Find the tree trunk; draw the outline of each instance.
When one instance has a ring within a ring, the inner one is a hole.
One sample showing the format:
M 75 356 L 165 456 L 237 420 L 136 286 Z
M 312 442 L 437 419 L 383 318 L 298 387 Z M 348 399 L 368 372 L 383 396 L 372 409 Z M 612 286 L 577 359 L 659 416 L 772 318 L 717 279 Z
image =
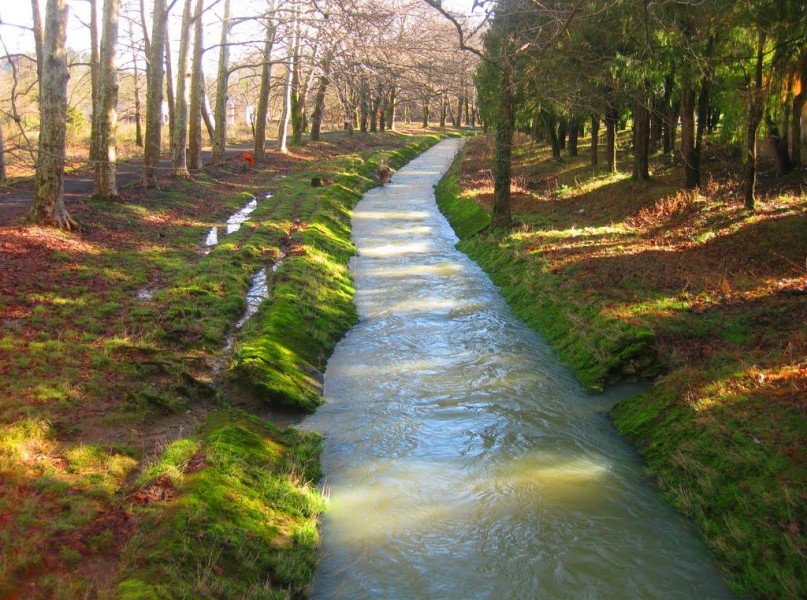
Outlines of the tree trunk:
M 321 126 L 324 113 L 325 99 L 328 86 L 330 82 L 329 77 L 332 57 L 329 52 L 323 60 L 321 66 L 321 72 L 315 100 L 315 105 L 312 117 L 311 132 L 310 137 L 312 141 L 316 141 L 320 139 Z
M 192 0 L 185 0 L 182 17 L 180 43 L 178 58 L 176 91 L 174 115 L 174 126 L 172 138 L 172 158 L 173 176 L 188 179 L 190 175 L 188 170 L 187 157 L 189 86 L 190 73 L 188 67 L 188 57 L 190 45 L 191 29 L 193 17 L 192 10 Z
M 212 147 L 211 164 L 218 164 L 223 161 L 226 148 L 229 67 L 229 47 L 228 40 L 230 28 L 230 14 L 231 0 L 225 0 L 221 32 L 218 70 L 216 90 L 216 102 L 214 112 L 214 134 Z
M 619 112 L 612 100 L 613 91 L 609 90 L 607 95 L 605 116 L 604 120 L 606 127 L 606 155 L 608 172 L 616 173 L 616 130 Z
M 98 157 L 95 168 L 95 182 L 94 197 L 112 200 L 119 200 L 116 182 L 116 149 L 117 107 L 119 88 L 117 73 L 116 56 L 118 33 L 119 0 L 105 0 L 103 12 L 103 25 L 100 54 L 99 91 L 96 147 L 98 152 Z
M 792 103 L 792 122 L 790 130 L 790 153 L 793 164 L 796 166 L 800 165 L 802 161 L 802 139 L 801 118 L 804 111 L 804 107 L 807 102 L 807 48 L 802 50 L 799 60 L 798 67 L 799 80 L 801 84 L 800 93 L 794 96 Z
M 392 132 L 396 127 L 396 112 L 397 92 L 397 88 L 396 84 L 392 84 L 387 101 L 387 126 Z
M 700 185 L 700 167 L 695 148 L 696 137 L 695 132 L 695 103 L 696 95 L 693 78 L 692 68 L 691 64 L 686 64 L 682 73 L 681 88 L 681 100 L 680 104 L 682 129 L 681 134 L 681 154 L 685 171 L 685 187 L 690 190 Z
M 781 176 L 785 175 L 791 171 L 793 167 L 789 154 L 787 140 L 784 136 L 782 136 L 776 123 L 769 113 L 766 117 L 767 138 L 769 142 L 776 166 L 778 175 Z
M 308 99 L 312 85 L 314 74 L 316 70 L 313 66 L 316 62 L 319 52 L 319 29 L 311 56 L 309 58 L 311 62 L 312 66 L 308 71 L 304 80 L 300 87 L 299 98 L 300 124 L 300 141 L 297 143 L 302 143 L 301 135 L 308 130 L 308 113 L 307 109 L 308 103 Z M 301 70 L 302 66 L 302 61 L 299 48 L 300 44 L 298 41 L 298 69 Z
M 67 107 L 67 84 L 69 76 L 65 44 L 68 10 L 64 0 L 48 0 L 46 8 L 43 54 L 44 62 L 41 66 L 42 77 L 40 81 L 40 129 L 38 158 L 36 168 L 34 197 L 29 219 L 37 224 L 54 226 L 69 230 L 75 228 L 76 224 L 67 213 L 64 202 L 63 183 L 64 179 Z
M 378 130 L 380 113 L 381 111 L 381 100 L 383 92 L 380 85 L 379 85 L 377 89 L 370 108 L 370 130 L 373 134 Z
M 302 145 L 304 100 L 301 91 L 301 55 L 300 51 L 301 45 L 301 28 L 299 15 L 295 14 L 295 40 L 293 54 L 291 93 L 291 101 L 289 105 L 290 118 L 292 129 L 292 143 L 295 145 Z
M 748 107 L 745 136 L 744 163 L 745 178 L 744 187 L 744 201 L 746 209 L 753 211 L 755 206 L 756 163 L 757 151 L 757 136 L 764 109 L 763 73 L 764 50 L 768 36 L 764 30 L 758 30 L 758 36 L 755 73 L 753 83 L 749 85 L 748 100 Z
M 296 31 L 296 27 L 292 25 L 292 36 L 288 44 L 288 55 L 286 81 L 284 92 L 284 102 L 282 115 L 279 127 L 278 138 L 281 152 L 288 153 L 288 145 L 287 141 L 289 126 L 291 115 L 291 106 L 293 93 L 295 64 L 294 63 L 294 57 L 296 42 L 294 34 Z
M 649 172 L 649 156 L 650 112 L 648 107 L 647 86 L 643 85 L 639 92 L 636 102 L 634 112 L 634 134 L 635 132 L 633 179 L 640 181 L 647 181 L 650 179 Z
M 445 95 L 446 94 L 441 94 L 440 101 L 440 113 L 439 128 L 445 128 L 446 124 L 447 116 L 447 112 L 446 105 L 447 101 Z
M 37 81 L 42 82 L 43 78 L 43 70 L 45 61 L 44 38 L 44 30 L 42 22 L 42 15 L 39 0 L 31 0 L 33 24 L 33 33 L 35 45 L 35 49 L 37 60 L 36 68 L 37 72 Z
M 561 150 L 560 141 L 557 132 L 558 132 L 558 128 L 556 124 L 556 119 L 554 114 L 547 110 L 541 110 L 541 116 L 544 132 L 549 136 L 553 159 L 557 160 L 561 158 Z
M 91 105 L 92 109 L 89 157 L 90 167 L 94 169 L 98 161 L 103 160 L 103 151 L 98 145 L 99 140 L 100 114 L 100 108 L 99 104 L 101 91 L 100 72 L 100 57 L 98 11 L 97 0 L 89 0 L 90 14 L 90 67 L 91 89 Z
M 590 163 L 593 167 L 598 165 L 598 151 L 599 135 L 600 119 L 598 114 L 591 114 L 591 136 L 590 159 Z
M 202 59 L 203 55 L 203 24 L 202 17 L 204 0 L 197 0 L 194 15 L 194 46 L 192 62 L 190 88 L 190 98 L 188 124 L 188 143 L 187 164 L 189 169 L 198 170 L 202 165 L 201 155 L 202 137 L 202 105 L 205 100 Z
M 144 144 L 142 128 L 142 106 L 140 94 L 140 85 L 139 68 L 136 59 L 134 61 L 134 82 L 135 136 L 135 146 L 142 148 Z
M 661 144 L 662 133 L 663 129 L 663 115 L 664 113 L 663 100 L 653 93 L 651 120 L 650 131 L 650 152 L 657 152 Z
M 146 133 L 145 137 L 144 160 L 142 176 L 142 185 L 147 188 L 158 187 L 158 170 L 160 158 L 164 67 L 164 49 L 166 33 L 167 15 L 165 0 L 155 0 L 154 4 L 153 23 L 149 51 L 149 58 L 147 71 Z
M 575 115 L 570 122 L 569 127 L 568 157 L 578 157 L 578 147 L 579 125 L 579 120 Z
M 430 107 L 430 103 L 428 97 L 424 102 L 423 109 L 423 113 L 422 128 L 429 128 Z
M 204 123 L 207 131 L 210 144 L 212 146 L 216 137 L 214 125 L 209 110 L 210 103 L 207 94 L 207 85 L 203 71 L 201 75 L 202 89 L 202 95 L 200 107 L 202 120 Z
M 568 124 L 567 120 L 563 116 L 558 120 L 557 135 L 558 143 L 560 150 L 566 149 L 566 144 L 568 133 Z
M 701 87 L 698 100 L 698 107 L 695 144 L 694 153 L 694 166 L 697 171 L 697 181 L 696 185 L 700 185 L 702 177 L 702 161 L 704 142 L 704 134 L 709 117 L 709 108 L 712 71 L 707 67 L 702 77 L 701 83 Z
M 673 74 L 669 74 L 665 76 L 664 85 L 664 94 L 662 103 L 663 107 L 662 142 L 662 151 L 665 156 L 672 151 L 674 145 L 673 140 L 673 133 L 674 121 L 677 117 L 673 109 L 672 96 L 674 82 L 674 78 Z
M 7 165 L 5 153 L 5 144 L 2 127 L 2 125 L 0 122 L 0 183 L 7 183 Z
M 494 181 L 493 220 L 494 227 L 508 227 L 512 226 L 511 205 L 511 179 L 513 143 L 515 123 L 514 74 L 514 66 L 503 50 L 500 54 L 502 58 L 499 75 L 500 89 L 499 107 L 495 135 L 493 177 Z
M 174 83 L 172 63 L 172 57 L 170 43 L 170 39 L 166 34 L 165 43 L 165 77 L 166 99 L 168 114 L 168 128 L 169 148 L 174 137 L 175 125 L 175 104 Z
M 276 2 L 273 0 L 270 5 L 265 22 L 266 31 L 264 45 L 258 104 L 255 119 L 255 135 L 253 152 L 256 162 L 266 162 L 266 132 L 269 101 L 271 88 L 272 62 L 271 57 L 274 45 L 276 33 L 275 19 Z

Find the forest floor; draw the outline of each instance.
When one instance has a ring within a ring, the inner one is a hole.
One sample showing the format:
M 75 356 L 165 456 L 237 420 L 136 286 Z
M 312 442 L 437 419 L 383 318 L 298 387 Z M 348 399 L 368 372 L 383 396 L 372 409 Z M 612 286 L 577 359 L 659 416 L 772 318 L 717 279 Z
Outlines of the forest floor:
M 29 211 L 33 194 L 33 177 L 16 177 L 9 185 L 0 186 L 0 225 L 8 225 L 25 217 Z M 77 159 L 71 160 L 65 179 L 65 201 L 68 205 L 82 200 L 92 195 L 94 190 L 94 172 L 88 168 L 87 163 Z M 119 191 L 124 197 L 129 189 L 139 188 L 143 160 L 136 158 L 119 161 L 116 166 L 116 178 Z M 245 145 L 230 145 L 224 155 L 229 160 L 236 158 L 246 151 L 251 151 L 253 147 Z M 162 157 L 158 167 L 158 176 L 163 177 L 170 173 L 172 162 L 170 158 Z M 202 153 L 203 162 L 209 160 L 210 152 L 206 151 Z M 268 143 L 267 148 L 273 148 L 277 143 Z
M 594 390 L 621 376 L 651 375 L 657 383 L 646 393 L 617 406 L 613 414 L 616 427 L 637 445 L 668 499 L 696 522 L 723 566 L 728 581 L 740 594 L 763 598 L 807 598 L 807 194 L 807 169 L 801 168 L 780 179 L 767 165 L 760 175 L 757 211 L 744 211 L 739 167 L 722 149 L 711 147 L 705 157 L 705 182 L 699 193 L 680 190 L 684 170 L 671 157 L 655 156 L 651 183 L 632 182 L 628 173 L 611 174 L 589 165 L 589 145 L 581 144 L 579 157 L 552 160 L 549 149 L 521 136 L 515 152 L 512 232 L 491 231 L 488 226 L 492 202 L 491 139 L 481 136 L 469 142 L 452 175 L 438 187 L 438 200 L 462 239 L 459 247 L 486 269 L 522 318 L 545 335 L 585 384 Z M 630 169 L 629 156 L 620 156 L 620 168 Z
M 160 191 L 127 186 L 121 203 L 105 203 L 77 193 L 67 207 L 82 228 L 74 234 L 24 224 L 25 206 L 8 212 L 0 231 L 0 598 L 164 597 L 170 587 L 171 597 L 296 597 L 303 592 L 313 572 L 317 542 L 316 520 L 325 503 L 313 483 L 318 477 L 319 436 L 276 427 L 269 421 L 280 404 L 298 415 L 317 406 L 318 377 L 335 342 L 355 321 L 347 263 L 353 250 L 349 236 L 350 208 L 370 186 L 381 160 L 398 167 L 441 137 L 421 131 L 348 136 L 336 133 L 283 154 L 267 151 L 268 162 L 246 171 L 240 156 L 194 175 L 192 182 L 163 177 Z M 240 328 L 235 324 L 245 311 L 247 290 L 259 270 L 268 273 L 267 302 Z M 251 218 L 237 232 L 225 233 L 224 222 L 254 197 L 259 201 Z M 218 227 L 219 245 L 204 246 L 212 227 Z M 325 187 L 311 188 L 314 176 L 331 179 Z

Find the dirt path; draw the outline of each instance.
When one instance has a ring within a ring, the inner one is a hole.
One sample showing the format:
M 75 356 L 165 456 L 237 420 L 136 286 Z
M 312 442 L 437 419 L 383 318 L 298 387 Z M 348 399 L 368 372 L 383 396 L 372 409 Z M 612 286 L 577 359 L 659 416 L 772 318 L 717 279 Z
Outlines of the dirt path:
M 17 182 L 5 188 L 0 188 L 0 226 L 10 225 L 25 217 L 30 207 L 33 194 L 33 179 L 26 179 Z M 94 187 L 94 173 L 87 168 L 66 174 L 65 179 L 65 200 L 68 205 L 92 194 Z M 121 194 L 125 198 L 127 188 L 139 187 L 142 164 L 142 160 L 137 159 L 120 162 L 117 167 L 117 184 Z M 225 158 L 231 158 L 244 151 L 251 151 L 252 147 L 244 145 L 236 145 L 228 148 Z M 172 163 L 170 158 L 165 158 L 160 161 L 158 171 L 161 177 L 165 176 L 170 172 Z M 204 162 L 209 160 L 211 153 L 205 150 L 201 155 Z

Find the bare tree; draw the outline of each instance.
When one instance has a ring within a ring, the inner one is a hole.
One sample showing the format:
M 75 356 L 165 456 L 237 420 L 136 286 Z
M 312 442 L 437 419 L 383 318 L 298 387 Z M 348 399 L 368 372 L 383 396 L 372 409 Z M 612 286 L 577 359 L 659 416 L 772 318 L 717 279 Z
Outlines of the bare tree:
M 155 0 L 153 9 L 152 32 L 150 40 L 146 39 L 146 44 L 148 56 L 147 77 L 146 128 L 143 166 L 141 182 L 144 187 L 158 187 L 158 171 L 161 149 L 162 112 L 164 67 L 164 54 L 168 12 L 166 5 L 166 0 Z
M 101 90 L 99 29 L 98 20 L 98 9 L 97 0 L 88 0 L 90 7 L 90 67 L 92 108 L 89 158 L 91 167 L 95 168 L 96 162 L 102 160 L 102 151 L 97 145 L 99 137 L 98 130 L 101 125 L 99 121 L 100 111 L 99 103 Z
M 205 100 L 202 57 L 203 59 L 203 30 L 202 15 L 204 7 L 204 0 L 197 0 L 194 18 L 194 50 L 191 70 L 189 120 L 188 128 L 189 146 L 187 160 L 188 167 L 195 170 L 201 168 L 201 151 L 202 137 L 201 132 L 203 105 Z
M 261 69 L 259 96 L 255 117 L 254 155 L 256 162 L 262 162 L 266 160 L 265 148 L 268 111 L 271 87 L 272 66 L 272 56 L 277 28 L 275 23 L 276 1 L 271 0 L 265 20 L 265 40 L 262 58 L 263 62 Z
M 116 183 L 116 147 L 117 109 L 119 90 L 116 61 L 118 26 L 119 0 L 105 0 L 103 12 L 103 25 L 100 54 L 99 93 L 96 106 L 97 114 L 93 121 L 97 122 L 94 143 L 97 153 L 95 165 L 95 197 L 107 199 L 119 199 Z
M 0 125 L 0 183 L 7 183 L 7 165 L 5 147 L 5 140 L 3 134 L 2 122 Z
M 214 112 L 215 130 L 213 141 L 211 163 L 218 164 L 223 160 L 226 146 L 227 117 L 229 69 L 229 52 L 230 48 L 228 40 L 231 26 L 230 13 L 231 0 L 225 0 L 221 34 L 218 73 L 216 91 L 216 103 Z
M 39 67 L 41 75 L 40 86 L 40 129 L 38 158 L 35 179 L 35 193 L 29 219 L 36 223 L 71 230 L 77 226 L 66 210 L 64 202 L 64 180 L 67 102 L 67 84 L 69 76 L 66 53 L 66 30 L 68 11 L 65 0 L 48 0 L 46 10 L 44 40 L 42 51 L 43 62 Z
M 193 13 L 192 0 L 185 0 L 182 16 L 180 43 L 178 59 L 177 80 L 174 115 L 175 120 L 172 138 L 173 175 L 185 179 L 190 177 L 188 170 L 186 149 L 188 133 L 188 117 L 189 87 L 188 82 L 190 75 L 188 68 L 188 56 L 190 44 L 190 37 Z
M 288 42 L 288 55 L 286 81 L 284 89 L 284 100 L 282 117 L 279 126 L 278 138 L 281 152 L 288 153 L 288 146 L 287 139 L 292 110 L 292 105 L 295 83 L 295 60 L 297 41 L 297 35 L 299 34 L 298 17 L 298 13 L 295 7 L 292 12 L 291 36 Z

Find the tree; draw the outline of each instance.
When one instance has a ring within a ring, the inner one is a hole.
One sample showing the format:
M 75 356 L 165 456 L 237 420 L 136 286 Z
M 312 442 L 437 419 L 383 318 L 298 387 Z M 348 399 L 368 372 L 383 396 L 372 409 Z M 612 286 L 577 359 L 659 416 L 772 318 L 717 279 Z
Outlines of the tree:
M 147 73 L 146 132 L 142 176 L 141 180 L 144 187 L 158 187 L 158 169 L 160 158 L 164 68 L 164 53 L 168 12 L 166 5 L 166 0 L 155 0 L 153 10 L 152 31 L 151 38 L 146 44 L 148 56 Z
M 94 119 L 96 123 L 95 146 L 97 154 L 95 166 L 95 184 L 94 197 L 106 199 L 119 199 L 116 183 L 116 148 L 117 106 L 119 89 L 116 62 L 118 26 L 119 0 L 104 0 L 103 23 L 98 78 L 99 92 L 96 105 L 97 115 Z
M 66 53 L 66 30 L 68 11 L 65 0 L 47 0 L 45 26 L 39 70 L 41 74 L 40 85 L 40 131 L 33 203 L 30 214 L 30 220 L 36 223 L 71 230 L 78 226 L 65 209 L 63 182 L 64 178 L 67 106 L 67 84 L 69 76 Z
M 316 141 L 320 139 L 320 133 L 325 105 L 325 98 L 328 87 L 330 83 L 329 75 L 332 62 L 332 55 L 329 54 L 324 57 L 320 66 L 320 76 L 315 101 L 314 111 L 313 111 L 310 137 L 312 141 Z
M 191 30 L 193 19 L 191 0 L 185 0 L 183 8 L 177 74 L 177 83 L 175 99 L 174 120 L 174 128 L 172 134 L 172 164 L 174 176 L 186 179 L 190 177 L 187 161 L 188 113 L 189 93 L 189 84 L 190 74 L 188 70 L 188 55 L 190 46 Z
M 218 73 L 216 87 L 216 101 L 214 113 L 214 135 L 212 149 L 211 164 L 217 164 L 223 161 L 226 147 L 227 115 L 229 68 L 229 59 L 230 47 L 228 41 L 231 25 L 230 12 L 231 0 L 225 0 L 224 5 L 220 43 Z
M 297 34 L 299 33 L 297 8 L 292 9 L 292 22 L 290 27 L 291 35 L 287 45 L 287 53 L 288 55 L 286 67 L 287 68 L 286 79 L 283 96 L 283 111 L 279 126 L 278 137 L 281 152 L 288 153 L 288 142 L 287 142 L 289 126 L 292 113 L 292 106 L 295 83 L 295 60 L 297 40 Z
M 204 5 L 204 0 L 197 0 L 194 16 L 194 48 L 191 73 L 190 90 L 189 122 L 188 126 L 189 146 L 187 157 L 188 168 L 195 170 L 201 168 L 202 120 L 203 105 L 205 101 L 203 70 L 203 29 L 202 16 Z
M 5 146 L 5 140 L 3 135 L 3 131 L 2 124 L 0 124 L 0 183 L 7 183 L 7 166 Z
M 262 60 L 259 95 L 255 118 L 254 156 L 257 163 L 266 161 L 265 146 L 269 102 L 271 87 L 272 65 L 272 56 L 277 28 L 275 23 L 276 1 L 271 0 L 264 22 L 265 32 L 265 39 Z

